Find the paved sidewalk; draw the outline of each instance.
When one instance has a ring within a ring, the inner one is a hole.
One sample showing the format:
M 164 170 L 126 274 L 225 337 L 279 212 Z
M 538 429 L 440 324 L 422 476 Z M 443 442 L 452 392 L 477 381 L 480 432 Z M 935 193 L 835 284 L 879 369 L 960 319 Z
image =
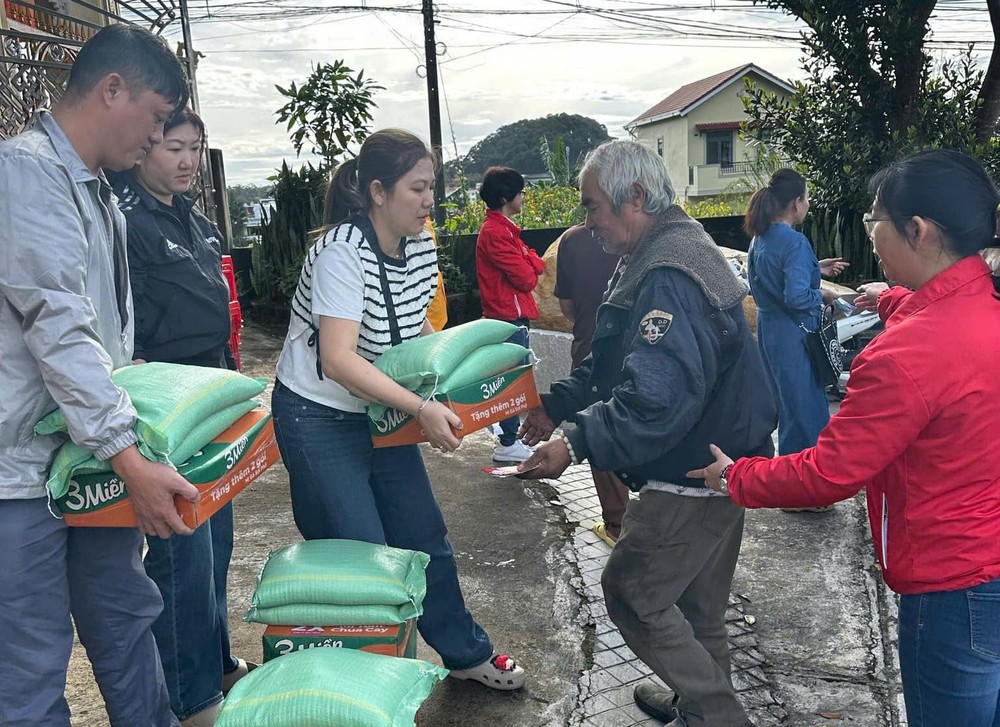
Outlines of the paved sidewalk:
M 558 501 L 550 504 L 562 506 L 568 523 L 574 526 L 572 554 L 580 575 L 570 581 L 584 600 L 583 615 L 586 622 L 587 637 L 584 647 L 589 666 L 579 678 L 580 702 L 571 724 L 592 727 L 623 727 L 659 725 L 660 721 L 647 717 L 633 702 L 632 691 L 637 684 L 652 677 L 652 672 L 628 648 L 607 614 L 599 578 L 611 549 L 591 529 L 592 523 L 600 521 L 600 508 L 588 465 L 576 465 L 569 468 L 560 479 L 548 481 L 558 494 Z M 764 669 L 765 661 L 757 642 L 754 617 L 746 613 L 746 599 L 732 593 L 727 618 L 733 669 L 733 680 L 743 704 L 758 727 L 781 725 L 787 714 L 774 695 Z

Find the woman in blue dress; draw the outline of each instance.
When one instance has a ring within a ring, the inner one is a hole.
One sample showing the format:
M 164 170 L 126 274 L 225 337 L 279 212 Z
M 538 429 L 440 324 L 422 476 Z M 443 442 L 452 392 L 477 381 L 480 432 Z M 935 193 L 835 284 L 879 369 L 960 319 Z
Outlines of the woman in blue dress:
M 809 198 L 804 177 L 794 170 L 785 168 L 775 172 L 766 187 L 756 191 L 750 200 L 743 227 L 753 238 L 748 256 L 748 278 L 757 308 L 757 331 L 758 343 L 779 407 L 778 438 L 778 455 L 792 454 L 815 445 L 819 433 L 829 420 L 829 409 L 825 391 L 818 382 L 805 348 L 806 329 L 814 330 L 819 326 L 822 303 L 831 301 L 837 296 L 820 288 L 820 275 L 831 276 L 841 273 L 849 264 L 837 257 L 818 261 L 807 237 L 793 228 L 803 221 L 809 209 Z

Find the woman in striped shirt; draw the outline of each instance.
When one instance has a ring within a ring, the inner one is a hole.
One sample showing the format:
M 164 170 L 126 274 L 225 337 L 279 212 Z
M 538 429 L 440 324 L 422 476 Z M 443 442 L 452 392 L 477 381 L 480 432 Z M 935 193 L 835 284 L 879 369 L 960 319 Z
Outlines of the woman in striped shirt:
M 517 689 L 524 684 L 524 672 L 508 656 L 495 654 L 489 637 L 466 609 L 446 528 L 417 445 L 373 449 L 365 412 L 366 403 L 376 401 L 415 416 L 433 447 L 453 452 L 461 442 L 451 429 L 461 427 L 459 418 L 439 401 L 421 399 L 376 369 L 371 362 L 392 345 L 433 332 L 425 317 L 436 290 L 438 268 L 433 240 L 423 227 L 432 209 L 436 158 L 420 139 L 405 131 L 388 129 L 368 136 L 357 157 L 340 165 L 331 180 L 324 205 L 324 231 L 306 254 L 293 302 L 289 329 L 278 364 L 272 406 L 278 445 L 289 473 L 294 519 L 304 539 L 351 539 L 422 551 L 432 556 L 427 571 L 427 593 L 418 627 L 425 641 L 438 652 L 453 678 L 476 680 L 496 689 Z

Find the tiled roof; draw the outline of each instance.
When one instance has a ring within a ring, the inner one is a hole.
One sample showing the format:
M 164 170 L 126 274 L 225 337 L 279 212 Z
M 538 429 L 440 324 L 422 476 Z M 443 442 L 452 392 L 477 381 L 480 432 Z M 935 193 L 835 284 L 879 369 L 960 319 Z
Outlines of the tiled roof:
M 731 69 L 688 84 L 683 86 L 630 122 L 629 126 L 642 122 L 647 119 L 672 114 L 679 114 L 721 86 L 735 78 L 743 75 L 751 68 L 758 70 L 751 62 L 736 68 Z

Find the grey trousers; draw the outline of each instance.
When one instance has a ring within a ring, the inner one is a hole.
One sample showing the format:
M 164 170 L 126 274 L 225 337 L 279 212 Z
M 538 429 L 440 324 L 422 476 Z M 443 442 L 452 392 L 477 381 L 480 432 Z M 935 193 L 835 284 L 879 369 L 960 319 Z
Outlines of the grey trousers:
M 170 708 L 159 657 L 150 627 L 163 605 L 154 583 L 146 576 L 140 559 L 141 535 L 135 528 L 69 528 L 49 512 L 46 498 L 25 500 L 0 500 L 0 721 L 4 727 L 69 727 L 71 714 L 64 696 L 69 658 L 73 642 L 73 620 L 89 658 L 113 727 L 178 727 Z
M 744 510 L 725 497 L 698 498 L 648 490 L 630 503 L 625 516 L 623 532 L 606 565 L 601 579 L 608 613 L 632 651 L 673 690 L 690 727 L 740 727 L 748 719 L 733 690 L 725 618 L 731 585 L 742 541 Z

